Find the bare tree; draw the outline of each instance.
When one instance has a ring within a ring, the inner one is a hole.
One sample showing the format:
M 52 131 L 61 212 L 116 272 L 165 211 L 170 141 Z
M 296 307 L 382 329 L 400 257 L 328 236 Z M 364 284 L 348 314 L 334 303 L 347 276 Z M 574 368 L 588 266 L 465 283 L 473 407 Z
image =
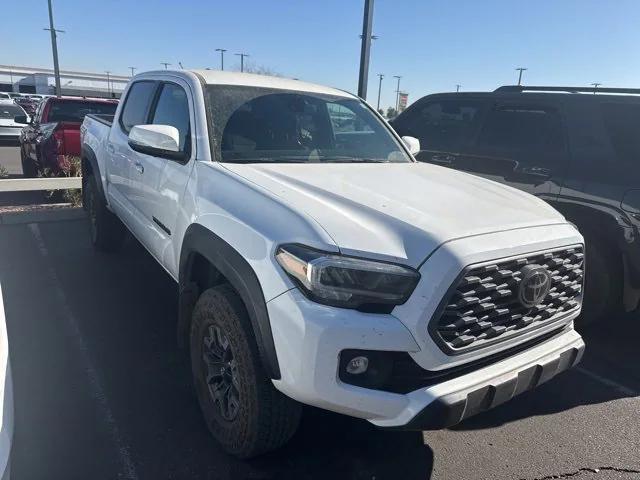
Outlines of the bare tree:
M 254 63 L 249 62 L 245 62 L 244 69 L 244 73 L 250 73 L 269 76 L 282 77 L 283 75 L 269 67 L 262 65 L 258 65 Z

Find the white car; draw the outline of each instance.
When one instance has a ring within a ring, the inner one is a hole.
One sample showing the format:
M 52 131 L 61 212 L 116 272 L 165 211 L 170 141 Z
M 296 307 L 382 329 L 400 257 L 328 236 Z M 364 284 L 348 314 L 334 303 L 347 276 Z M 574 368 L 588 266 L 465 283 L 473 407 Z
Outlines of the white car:
M 2 289 L 0 287 L 0 479 L 7 480 L 10 478 L 10 459 L 14 428 L 14 406 L 12 377 L 9 358 L 9 354 L 8 341 L 2 293 Z
M 26 124 L 15 122 L 15 117 L 25 116 L 27 121 L 30 119 L 24 110 L 12 100 L 0 100 L 0 140 L 9 140 L 16 141 L 19 139 L 20 133 Z
M 413 160 L 420 143 L 414 138 L 400 139 L 372 108 L 355 96 L 336 89 L 282 78 L 225 72 L 180 70 L 149 72 L 132 78 L 114 117 L 87 115 L 81 128 L 84 195 L 93 245 L 102 250 L 116 251 L 127 228 L 176 281 L 180 292 L 178 319 L 179 339 L 189 347 L 195 387 L 208 428 L 228 452 L 247 458 L 281 446 L 295 432 L 303 403 L 367 420 L 382 428 L 441 429 L 495 406 L 575 365 L 580 359 L 585 345 L 572 325 L 581 308 L 584 246 L 581 234 L 548 204 L 530 195 L 484 179 Z

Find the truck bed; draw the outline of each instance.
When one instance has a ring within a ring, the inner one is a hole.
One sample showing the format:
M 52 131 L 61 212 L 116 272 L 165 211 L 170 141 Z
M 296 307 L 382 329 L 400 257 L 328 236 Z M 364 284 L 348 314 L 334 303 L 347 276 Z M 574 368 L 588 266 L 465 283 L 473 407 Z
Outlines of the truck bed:
M 110 127 L 111 127 L 112 124 L 114 119 L 114 115 L 100 114 L 89 114 L 84 118 L 89 117 L 97 121 Z

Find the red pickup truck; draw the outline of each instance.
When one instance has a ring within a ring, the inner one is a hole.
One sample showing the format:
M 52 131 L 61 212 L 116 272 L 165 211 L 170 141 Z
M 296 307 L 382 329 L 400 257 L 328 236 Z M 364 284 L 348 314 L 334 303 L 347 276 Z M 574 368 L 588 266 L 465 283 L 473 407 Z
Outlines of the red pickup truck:
M 69 157 L 80 156 L 81 152 L 80 143 L 80 127 L 86 114 L 99 114 L 114 115 L 117 105 L 117 100 L 70 97 L 49 97 L 40 103 L 31 121 L 22 131 L 20 138 L 20 152 L 24 177 L 49 176 L 57 176 L 62 174 L 68 166 Z

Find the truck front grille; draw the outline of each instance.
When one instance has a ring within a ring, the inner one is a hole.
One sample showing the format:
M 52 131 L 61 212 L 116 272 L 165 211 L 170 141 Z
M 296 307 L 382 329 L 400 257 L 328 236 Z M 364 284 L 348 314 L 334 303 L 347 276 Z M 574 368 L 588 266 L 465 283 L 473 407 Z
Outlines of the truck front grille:
M 581 246 L 532 254 L 493 263 L 469 267 L 449 293 L 442 306 L 430 324 L 430 333 L 446 353 L 461 353 L 507 339 L 556 320 L 579 308 L 582 296 L 584 254 Z M 540 298 L 527 305 L 527 293 L 537 291 L 530 287 L 529 272 L 538 272 L 539 276 L 550 281 L 550 288 L 546 295 L 538 291 Z M 521 283 L 526 275 L 526 293 Z M 548 278 L 542 270 L 548 273 Z

